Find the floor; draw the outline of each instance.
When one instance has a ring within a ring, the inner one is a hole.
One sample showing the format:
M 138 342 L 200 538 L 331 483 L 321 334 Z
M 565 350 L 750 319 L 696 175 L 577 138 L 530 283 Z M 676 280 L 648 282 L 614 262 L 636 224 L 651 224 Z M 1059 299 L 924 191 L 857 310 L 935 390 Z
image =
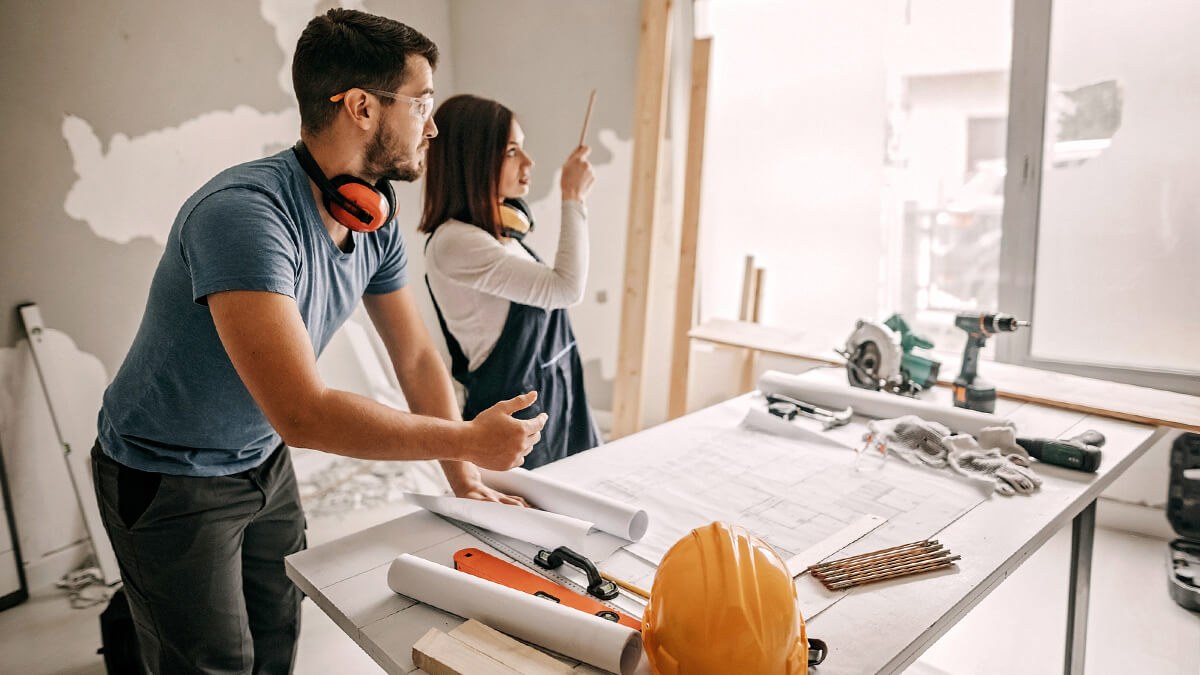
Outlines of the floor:
M 1102 528 L 1097 530 L 1093 564 L 1086 673 L 1102 675 L 1136 673 L 1200 675 L 1200 614 L 1181 609 L 1167 594 L 1164 541 Z M 906 671 L 910 675 L 980 675 L 1062 673 L 1070 535 L 1068 527 L 1051 540 Z M 96 650 L 100 645 L 98 617 L 102 606 L 72 610 L 63 591 L 53 587 L 34 589 L 28 602 L 0 613 L 0 673 L 101 675 L 106 671 Z M 314 458 L 298 455 L 296 464 L 306 498 L 321 507 L 309 511 L 309 544 L 316 545 L 384 521 L 409 510 L 396 493 L 373 490 L 380 477 L 370 472 L 345 471 L 345 465 L 313 467 Z M 305 599 L 297 671 L 300 675 L 330 673 L 382 673 L 381 669 L 319 609 Z M 364 503 L 337 497 L 338 490 L 356 486 L 375 496 Z M 432 480 L 427 473 L 415 472 L 409 477 L 416 482 Z

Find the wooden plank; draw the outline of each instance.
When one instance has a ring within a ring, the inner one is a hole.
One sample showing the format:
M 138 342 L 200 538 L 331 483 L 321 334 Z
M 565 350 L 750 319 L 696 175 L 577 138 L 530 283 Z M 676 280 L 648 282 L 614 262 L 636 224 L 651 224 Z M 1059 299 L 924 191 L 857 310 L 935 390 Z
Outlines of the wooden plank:
M 1200 432 L 1200 397 L 1173 392 L 996 362 L 986 362 L 979 367 L 981 375 L 994 384 L 1000 397 L 1035 403 L 1133 422 Z M 959 368 L 959 360 L 945 361 L 941 370 L 951 378 L 946 380 L 939 379 L 939 384 L 949 385 Z
M 671 0 L 643 0 L 642 7 L 635 116 L 632 173 L 617 369 L 614 385 L 614 411 L 612 435 L 615 439 L 638 431 L 642 425 L 643 376 L 646 354 L 646 324 L 658 186 L 661 143 L 665 119 Z
M 572 673 L 574 668 L 530 646 L 508 636 L 472 618 L 451 631 L 449 635 L 466 645 L 489 656 L 508 667 L 526 675 L 560 675 Z
M 747 256 L 747 266 L 745 271 L 744 292 L 742 311 L 742 319 L 753 324 L 758 324 L 761 311 L 763 268 L 755 267 L 752 256 Z M 742 360 L 739 393 L 755 390 L 754 372 L 757 359 L 757 351 L 753 349 L 745 349 Z
M 984 362 L 979 369 L 981 375 L 996 386 L 999 397 L 1133 422 L 1200 432 L 1200 397 L 1166 391 L 995 362 Z M 711 320 L 693 329 L 689 334 L 692 338 L 723 345 L 756 350 L 760 352 L 843 366 L 845 361 L 830 348 L 826 348 L 804 333 L 748 322 Z M 943 358 L 938 384 L 949 387 L 961 366 L 958 358 Z
M 520 671 L 513 669 L 435 628 L 432 628 L 412 646 L 412 660 L 416 666 L 430 675 L 521 675 Z
M 762 311 L 762 300 L 765 275 L 765 268 L 759 267 L 754 270 L 754 292 L 750 315 L 750 320 L 755 323 L 760 322 Z
M 693 39 L 692 54 L 688 136 L 683 194 L 683 208 L 672 344 L 672 360 L 668 404 L 668 419 L 674 419 L 686 413 L 687 403 L 688 375 L 690 364 L 690 341 L 688 334 L 695 322 L 695 291 L 700 207 L 710 61 L 712 38 Z
M 689 334 L 691 338 L 726 346 L 750 349 L 769 354 L 806 359 L 836 365 L 844 365 L 844 360 L 834 352 L 832 347 L 816 340 L 810 335 L 803 332 L 749 322 L 714 319 L 705 322 L 694 328 Z
M 743 321 L 754 321 L 752 316 L 755 292 L 755 259 L 753 255 L 745 255 L 744 265 L 742 291 L 739 307 L 739 319 Z

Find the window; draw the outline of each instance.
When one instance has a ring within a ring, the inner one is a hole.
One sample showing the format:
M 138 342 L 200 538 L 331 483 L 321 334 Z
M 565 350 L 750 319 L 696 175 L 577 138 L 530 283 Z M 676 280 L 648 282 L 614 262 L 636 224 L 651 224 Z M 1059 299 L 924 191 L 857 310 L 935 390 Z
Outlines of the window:
M 840 346 L 861 317 L 882 320 L 897 311 L 940 351 L 960 354 L 966 336 L 952 320 L 959 311 L 1002 311 L 1033 322 L 1032 328 L 990 339 L 984 355 L 1009 362 L 1200 394 L 1200 350 L 1188 348 L 1200 331 L 1200 190 L 1200 123 L 1200 44 L 1189 38 L 1200 24 L 1200 6 L 1191 0 L 1167 0 L 1150 11 L 1133 0 L 1059 0 L 1052 4 L 1035 0 L 870 0 L 864 3 L 798 3 L 791 0 L 740 0 L 710 3 L 713 48 L 704 172 L 700 270 L 701 319 L 736 316 L 744 255 L 766 268 L 761 321 L 803 331 L 816 341 Z
M 797 327 L 832 346 L 842 344 L 860 317 L 879 318 L 900 310 L 916 329 L 947 349 L 960 350 L 965 335 L 952 326 L 956 309 L 994 307 L 997 289 L 1012 4 L 1007 0 L 973 0 L 951 3 L 914 0 L 876 0 L 866 3 L 798 3 L 791 0 L 742 0 L 709 5 L 714 40 L 705 159 L 701 261 L 701 319 L 736 315 L 743 256 L 750 253 L 766 269 L 762 322 Z
M 1041 105 L 1013 121 L 1016 135 L 1009 156 L 1040 171 L 1010 182 L 1012 208 L 1003 227 L 1012 240 L 1003 265 L 1007 277 L 1015 280 L 1007 299 L 1032 317 L 1032 327 L 1025 339 L 1012 341 L 1006 360 L 1081 374 L 1200 394 L 1200 350 L 1194 348 L 1200 333 L 1200 193 L 1195 189 L 1200 173 L 1200 46 L 1193 37 L 1200 22 L 1200 5 L 1186 0 L 1159 2 L 1151 9 L 1132 0 L 1106 0 L 1101 6 L 1081 0 L 1055 0 L 1051 13 L 1031 9 L 1016 26 L 1037 37 L 1028 53 L 1016 55 L 1026 60 L 1014 89 L 1035 94 Z

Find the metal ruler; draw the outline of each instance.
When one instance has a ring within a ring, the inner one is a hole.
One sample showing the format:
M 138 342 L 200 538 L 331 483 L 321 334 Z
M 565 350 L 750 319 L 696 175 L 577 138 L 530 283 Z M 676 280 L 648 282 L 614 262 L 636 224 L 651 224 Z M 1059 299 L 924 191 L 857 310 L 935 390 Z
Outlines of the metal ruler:
M 598 602 L 615 611 L 629 614 L 632 610 L 628 607 L 617 606 L 610 601 L 606 601 L 589 594 L 586 587 L 563 575 L 556 569 L 548 569 L 538 566 L 531 557 L 506 542 L 507 538 L 472 524 L 440 514 L 436 514 L 440 517 L 534 572 L 560 585 Z M 635 615 L 640 618 L 643 604 L 635 604 Z M 565 569 L 570 566 L 564 565 L 561 569 Z

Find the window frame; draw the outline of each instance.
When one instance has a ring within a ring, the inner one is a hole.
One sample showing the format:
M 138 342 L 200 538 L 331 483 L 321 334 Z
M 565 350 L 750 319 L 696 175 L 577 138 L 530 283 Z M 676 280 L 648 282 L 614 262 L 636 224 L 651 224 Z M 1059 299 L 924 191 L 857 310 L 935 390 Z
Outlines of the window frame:
M 1052 36 L 1052 0 L 1014 0 L 1013 39 L 1011 59 L 1005 181 L 998 293 L 1000 307 L 1019 318 L 1033 317 L 1044 146 L 1050 43 Z M 1200 396 L 1200 376 L 1183 371 L 1108 366 L 1034 357 L 1031 352 L 1032 331 L 1019 331 L 996 342 L 995 359 L 1000 362 Z

